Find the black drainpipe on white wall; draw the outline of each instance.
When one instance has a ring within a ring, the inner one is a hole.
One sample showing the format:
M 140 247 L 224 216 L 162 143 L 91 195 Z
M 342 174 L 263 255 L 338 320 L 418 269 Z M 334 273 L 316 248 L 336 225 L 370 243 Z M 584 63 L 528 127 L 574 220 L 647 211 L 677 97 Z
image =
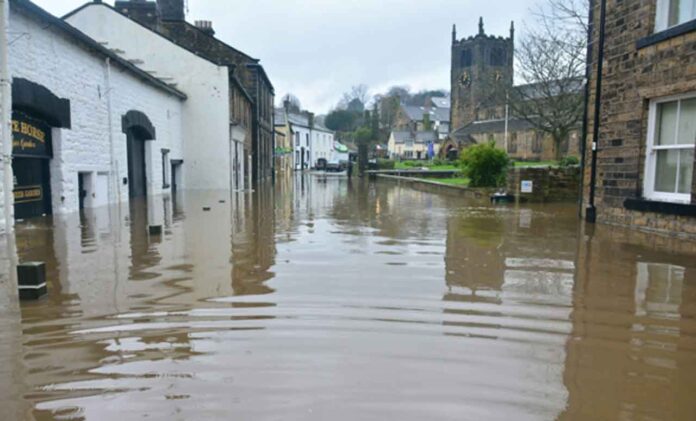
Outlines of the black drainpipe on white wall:
M 599 130 L 601 111 L 601 95 L 603 67 L 605 36 L 606 8 L 606 0 L 600 0 L 600 18 L 598 51 L 597 62 L 597 72 L 595 92 L 594 114 L 593 125 L 593 138 L 591 157 L 591 171 L 590 182 L 589 203 L 586 212 L 586 221 L 592 223 L 596 223 L 596 211 L 595 202 L 597 169 L 597 154 L 599 146 Z

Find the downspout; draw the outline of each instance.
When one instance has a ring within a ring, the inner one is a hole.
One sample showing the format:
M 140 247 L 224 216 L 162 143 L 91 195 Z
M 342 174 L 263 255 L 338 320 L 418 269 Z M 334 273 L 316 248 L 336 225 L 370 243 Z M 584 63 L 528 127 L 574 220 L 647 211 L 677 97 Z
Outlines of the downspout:
M 107 119 L 110 154 L 110 165 L 111 179 L 109 195 L 115 204 L 120 202 L 120 184 L 118 180 L 117 167 L 115 157 L 115 152 L 113 128 L 112 103 L 111 96 L 111 61 L 109 57 L 105 58 L 106 70 L 106 86 L 105 92 L 107 104 Z
M 0 117 L 0 143 L 2 143 L 2 160 L 4 177 L 3 182 L 5 234 L 9 236 L 13 231 L 13 216 L 12 212 L 13 202 L 13 196 L 12 194 L 14 185 L 13 181 L 12 162 L 12 137 L 10 128 L 12 103 L 11 94 L 11 85 L 8 61 L 9 55 L 8 38 L 7 33 L 9 26 L 9 0 L 0 0 Z
M 582 213 L 584 201 L 584 184 L 585 170 L 587 163 L 587 158 L 586 154 L 587 150 L 588 121 L 589 115 L 589 104 L 590 86 L 589 82 L 591 77 L 592 69 L 592 55 L 593 49 L 592 42 L 592 38 L 594 27 L 594 12 L 595 0 L 589 0 L 589 10 L 587 36 L 586 61 L 584 96 L 583 121 L 580 146 L 581 158 L 581 165 L 580 190 L 581 194 L 579 199 L 578 210 L 579 217 L 582 218 Z
M 589 205 L 586 211 L 586 221 L 592 223 L 596 223 L 596 211 L 595 202 L 597 170 L 597 155 L 599 144 L 599 131 L 601 99 L 601 94 L 604 52 L 606 12 L 606 0 L 601 0 L 600 13 L 600 18 L 599 39 L 597 63 L 597 73 L 595 95 L 593 131 L 591 161 L 591 172 Z

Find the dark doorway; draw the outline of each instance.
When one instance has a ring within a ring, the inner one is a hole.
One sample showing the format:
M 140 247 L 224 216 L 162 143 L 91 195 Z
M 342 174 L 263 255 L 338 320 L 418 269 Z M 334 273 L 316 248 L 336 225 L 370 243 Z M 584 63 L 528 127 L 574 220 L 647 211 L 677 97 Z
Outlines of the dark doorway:
M 301 170 L 304 170 L 305 168 L 305 149 L 303 146 L 301 149 Z
M 14 207 L 16 219 L 23 219 L 51 214 L 51 197 L 49 163 L 49 159 L 29 158 L 23 158 L 15 157 L 12 164 L 15 181 L 14 192 L 15 203 Z
M 82 210 L 85 208 L 85 198 L 87 194 L 86 190 L 85 189 L 85 174 L 83 173 L 78 173 L 78 181 L 79 203 L 79 209 Z
M 128 177 L 129 191 L 130 198 L 146 196 L 147 192 L 146 184 L 147 182 L 146 176 L 145 155 L 145 138 L 139 134 L 137 130 L 129 130 L 127 134 Z
M 170 175 L 171 181 L 171 186 L 172 192 L 176 192 L 178 190 L 178 186 L 180 181 L 181 173 L 181 166 L 183 162 L 182 160 L 170 160 L 171 166 L 171 171 Z

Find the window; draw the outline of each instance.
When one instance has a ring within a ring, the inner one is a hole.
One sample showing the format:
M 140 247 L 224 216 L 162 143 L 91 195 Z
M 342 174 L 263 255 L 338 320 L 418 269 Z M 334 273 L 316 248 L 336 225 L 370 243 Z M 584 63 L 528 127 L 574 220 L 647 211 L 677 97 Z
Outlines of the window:
M 471 49 L 467 49 L 462 51 L 460 61 L 460 66 L 463 67 L 468 67 L 472 66 L 473 62 L 473 57 Z
M 503 66 L 505 63 L 505 57 L 504 52 L 502 48 L 494 48 L 490 50 L 490 55 L 489 59 L 490 65 L 495 66 Z
M 646 198 L 663 201 L 690 203 L 693 178 L 694 154 L 696 139 L 696 93 L 678 98 L 671 98 L 652 101 L 650 105 L 646 158 L 644 191 Z
M 517 133 L 515 132 L 510 134 L 508 145 L 508 153 L 511 154 L 517 153 Z
M 162 171 L 163 189 L 170 188 L 169 171 L 169 155 L 170 149 L 161 149 L 162 163 Z
M 296 146 L 300 146 L 300 135 L 299 133 L 295 133 L 296 145 Z
M 537 154 L 542 152 L 543 140 L 543 133 L 538 131 L 537 131 L 533 140 L 532 145 L 532 153 L 537 153 Z
M 656 18 L 656 32 L 661 31 L 680 24 L 696 19 L 696 0 L 658 0 Z

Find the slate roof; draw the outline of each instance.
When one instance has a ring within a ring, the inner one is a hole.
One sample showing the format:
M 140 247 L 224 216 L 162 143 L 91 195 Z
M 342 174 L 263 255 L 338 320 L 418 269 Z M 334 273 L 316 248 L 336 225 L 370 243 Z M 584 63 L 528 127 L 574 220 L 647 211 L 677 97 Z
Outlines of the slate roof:
M 450 108 L 432 108 L 426 112 L 426 108 L 422 106 L 417 106 L 402 104 L 401 106 L 404 111 L 410 120 L 419 122 L 423 121 L 423 117 L 425 113 L 429 113 L 431 121 L 449 122 L 450 118 Z
M 172 86 L 146 72 L 102 45 L 79 30 L 59 18 L 54 16 L 29 0 L 11 0 L 11 6 L 19 8 L 45 23 L 47 27 L 52 26 L 74 40 L 85 48 L 110 59 L 127 71 L 144 82 L 179 98 L 184 100 L 187 99 L 186 94 Z
M 436 132 L 432 131 L 419 131 L 414 133 L 409 131 L 393 131 L 392 134 L 397 144 L 410 143 L 419 143 L 436 142 L 439 140 Z
M 457 137 L 465 135 L 487 133 L 495 133 L 504 132 L 505 128 L 505 119 L 497 119 L 495 120 L 477 121 L 453 131 L 453 136 Z M 508 131 L 513 132 L 511 131 L 527 130 L 533 128 L 533 125 L 526 120 L 514 118 L 510 118 L 508 121 Z
M 447 109 L 451 108 L 451 101 L 449 97 L 444 98 L 440 97 L 435 97 L 431 98 L 431 100 L 434 105 L 439 108 L 447 108 Z

